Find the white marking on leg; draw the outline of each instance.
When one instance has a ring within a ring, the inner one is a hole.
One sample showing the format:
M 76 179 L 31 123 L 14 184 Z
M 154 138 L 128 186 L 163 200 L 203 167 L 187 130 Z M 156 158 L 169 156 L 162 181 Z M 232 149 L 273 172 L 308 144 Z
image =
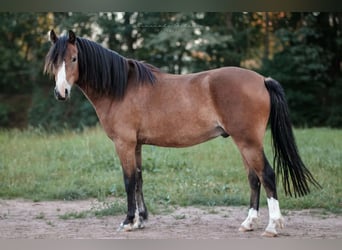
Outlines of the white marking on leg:
M 140 216 L 139 213 L 140 215 L 140 210 L 141 210 L 139 206 L 139 200 L 137 196 L 140 195 L 136 193 L 136 205 L 135 216 L 133 222 L 133 229 L 140 229 L 144 228 L 143 220 Z
M 258 211 L 253 208 L 250 208 L 248 214 L 247 218 L 245 220 L 241 225 L 239 229 L 239 231 L 243 231 L 241 232 L 248 231 L 252 231 L 253 229 L 253 223 L 254 225 L 257 221 L 258 217 Z
M 125 224 L 124 223 L 124 222 L 121 223 L 117 230 L 118 232 L 121 231 L 132 231 L 136 229 L 140 229 L 144 228 L 144 225 L 143 220 L 139 215 L 138 203 L 136 203 L 136 207 L 135 214 L 133 219 L 133 223 Z
M 264 236 L 275 236 L 278 234 L 276 230 L 278 228 L 283 228 L 284 226 L 284 220 L 282 216 L 280 211 L 279 204 L 278 200 L 277 200 L 272 197 L 273 198 L 268 198 L 267 200 L 269 212 L 269 223 L 265 231 Z

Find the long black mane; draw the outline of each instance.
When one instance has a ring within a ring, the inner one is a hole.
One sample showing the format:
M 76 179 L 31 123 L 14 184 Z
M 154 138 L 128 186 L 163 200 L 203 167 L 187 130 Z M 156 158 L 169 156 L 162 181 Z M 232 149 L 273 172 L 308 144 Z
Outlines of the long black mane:
M 96 43 L 87 39 L 77 37 L 76 44 L 78 51 L 79 78 L 76 84 L 85 89 L 85 90 L 90 89 L 100 96 L 106 95 L 121 98 L 125 95 L 128 86 L 128 82 L 129 77 L 135 77 L 135 80 L 130 82 L 137 84 L 144 84 L 148 83 L 152 84 L 156 81 L 154 73 L 159 70 L 152 65 L 132 59 L 128 59 L 111 50 L 107 49 Z M 47 73 L 51 74 L 56 66 L 60 64 L 64 59 L 65 53 L 67 48 L 68 40 L 67 35 L 59 38 L 51 48 L 46 57 L 44 70 Z

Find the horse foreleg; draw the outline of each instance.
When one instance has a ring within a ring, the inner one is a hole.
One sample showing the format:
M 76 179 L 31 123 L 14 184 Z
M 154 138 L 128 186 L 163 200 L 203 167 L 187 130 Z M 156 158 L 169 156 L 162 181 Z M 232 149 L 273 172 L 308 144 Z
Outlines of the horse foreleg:
M 132 175 L 128 175 L 124 170 L 124 181 L 127 198 L 127 215 L 125 219 L 120 225 L 119 230 L 121 230 L 130 231 L 134 229 L 134 224 L 136 220 L 136 199 L 135 195 L 136 185 L 136 175 L 134 172 Z M 124 169 L 124 165 L 123 168 Z
M 126 231 L 131 231 L 135 229 L 140 229 L 144 228 L 144 220 L 147 219 L 147 210 L 144 203 L 142 189 L 142 183 L 141 170 L 138 168 L 135 175 L 130 177 L 124 176 L 125 185 L 127 196 L 127 202 L 128 210 L 126 219 L 122 222 L 119 229 L 122 229 Z
M 239 231 L 244 232 L 248 231 L 252 231 L 254 229 L 253 226 L 257 223 L 258 219 L 259 202 L 260 194 L 260 185 L 261 187 L 260 181 L 256 174 L 255 174 L 254 170 L 250 169 L 249 168 L 248 178 L 251 190 L 250 203 L 250 207 L 248 213 L 248 215 L 244 222 L 240 225 Z
M 135 195 L 136 201 L 136 214 L 138 211 L 138 215 L 136 215 L 137 222 L 133 225 L 138 228 L 144 228 L 143 221 L 148 219 L 148 213 L 144 200 L 143 193 L 143 189 L 142 168 L 142 164 L 141 149 L 141 145 L 137 145 L 135 153 L 137 166 L 136 180 L 137 178 L 136 185 Z
M 135 229 L 143 228 L 143 221 L 147 216 L 147 211 L 143 200 L 142 189 L 142 180 L 141 167 L 138 167 L 139 159 L 137 160 L 137 147 L 135 145 L 130 147 L 131 146 L 121 143 L 116 143 L 116 149 L 120 159 L 122 166 L 124 178 L 124 183 L 127 196 L 127 215 L 124 221 L 120 225 L 119 230 L 131 231 Z

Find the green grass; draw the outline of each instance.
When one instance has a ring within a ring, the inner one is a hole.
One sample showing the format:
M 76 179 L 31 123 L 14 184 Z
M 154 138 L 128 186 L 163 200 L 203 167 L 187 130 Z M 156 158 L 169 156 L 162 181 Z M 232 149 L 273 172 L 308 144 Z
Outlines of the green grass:
M 109 196 L 122 200 L 125 196 L 121 167 L 112 142 L 107 137 L 100 127 L 96 127 L 79 132 L 66 131 L 60 134 L 50 134 L 44 131 L 33 129 L 24 131 L 14 130 L 6 130 L 0 131 L 0 198 L 6 199 L 18 197 L 35 200 L 72 200 L 93 197 L 103 200 Z M 220 205 L 249 205 L 249 187 L 246 174 L 238 151 L 231 139 L 219 138 L 193 147 L 178 149 L 143 146 L 143 164 L 144 194 L 147 205 L 151 212 L 158 212 L 158 207 L 197 205 L 213 206 Z M 342 130 L 335 130 L 324 128 L 316 129 L 296 129 L 295 134 L 300 152 L 304 161 L 313 174 L 324 188 L 320 190 L 313 188 L 311 194 L 302 198 L 295 198 L 285 197 L 280 182 L 278 186 L 280 204 L 283 209 L 323 208 L 335 212 L 342 212 L 342 187 L 341 183 L 342 141 Z M 269 131 L 265 139 L 265 151 L 271 163 L 272 153 Z M 263 191 L 261 198 L 261 205 L 266 206 L 266 199 Z M 122 204 L 116 210 L 123 211 Z M 110 208 L 109 213 L 115 208 Z M 106 210 L 101 212 L 106 215 Z
M 83 211 L 81 212 L 70 212 L 59 216 L 59 218 L 64 220 L 73 219 L 79 219 L 86 218 L 88 216 L 89 212 L 90 211 Z

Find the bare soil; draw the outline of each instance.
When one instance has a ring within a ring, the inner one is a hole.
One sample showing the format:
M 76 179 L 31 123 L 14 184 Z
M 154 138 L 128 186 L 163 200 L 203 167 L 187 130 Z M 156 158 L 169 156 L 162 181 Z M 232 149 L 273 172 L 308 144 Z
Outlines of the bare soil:
M 131 232 L 117 231 L 118 226 L 124 218 L 124 214 L 116 216 L 107 216 L 99 218 L 89 215 L 79 219 L 62 219 L 61 216 L 72 213 L 80 213 L 89 211 L 102 204 L 94 200 L 78 201 L 58 201 L 36 202 L 21 200 L 0 200 L 0 238 L 5 239 L 13 238 L 18 239 L 63 239 L 74 238 L 101 239 L 105 238 L 116 239 L 229 239 L 252 238 L 262 238 L 261 235 L 268 222 L 268 213 L 266 208 L 261 208 L 259 222 L 254 231 L 242 233 L 237 230 L 247 214 L 247 207 L 179 207 L 166 214 L 150 214 L 150 218 L 145 224 L 145 228 Z M 315 209 L 316 210 L 282 211 L 285 218 L 285 228 L 279 231 L 278 238 L 335 239 L 342 239 L 342 215 L 329 213 Z

